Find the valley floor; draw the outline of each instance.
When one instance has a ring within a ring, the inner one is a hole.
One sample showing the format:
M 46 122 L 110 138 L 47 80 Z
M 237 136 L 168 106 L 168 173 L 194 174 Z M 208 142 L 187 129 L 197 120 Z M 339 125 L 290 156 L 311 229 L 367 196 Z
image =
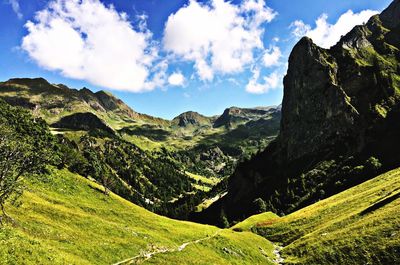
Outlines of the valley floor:
M 400 264 L 400 169 L 389 172 L 348 190 L 293 213 L 285 217 L 279 217 L 272 213 L 265 213 L 253 216 L 229 229 L 221 229 L 211 226 L 174 220 L 151 213 L 113 194 L 106 196 L 102 193 L 102 187 L 86 179 L 68 171 L 51 169 L 51 174 L 41 180 L 27 180 L 27 189 L 20 200 L 20 205 L 7 205 L 7 213 L 16 220 L 6 223 L 0 230 L 0 263 L 5 264 Z

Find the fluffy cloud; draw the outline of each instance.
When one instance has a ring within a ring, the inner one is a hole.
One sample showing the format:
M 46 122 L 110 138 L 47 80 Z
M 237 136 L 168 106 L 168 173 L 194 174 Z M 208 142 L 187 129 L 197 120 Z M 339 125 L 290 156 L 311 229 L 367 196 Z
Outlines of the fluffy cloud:
M 342 36 L 348 33 L 354 26 L 363 24 L 368 21 L 370 17 L 380 12 L 377 11 L 369 10 L 362 11 L 359 13 L 355 13 L 351 10 L 350 10 L 340 16 L 338 20 L 335 24 L 331 24 L 327 22 L 328 17 L 327 14 L 322 14 L 316 21 L 316 27 L 314 28 L 300 20 L 293 22 L 291 26 L 293 29 L 292 34 L 297 37 L 307 36 L 313 39 L 316 44 L 324 48 L 329 48 L 338 42 Z
M 270 49 L 266 50 L 263 56 L 263 62 L 265 67 L 270 67 L 279 65 L 279 61 L 282 56 L 282 54 L 280 48 L 276 46 L 272 46 Z
M 258 82 L 260 75 L 260 70 L 256 68 L 253 72 L 253 77 L 251 78 L 249 82 L 246 86 L 246 91 L 253 94 L 262 94 L 266 93 L 271 90 L 274 89 L 278 88 L 282 79 L 282 77 L 277 73 L 279 72 L 274 72 L 269 75 L 265 76 L 262 83 Z
M 8 2 L 11 6 L 14 12 L 20 20 L 21 19 L 23 18 L 22 12 L 21 14 L 19 2 L 18 0 L 8 0 Z
M 45 9 L 36 13 L 34 22 L 28 21 L 25 26 L 29 33 L 23 38 L 22 49 L 26 51 L 32 59 L 45 69 L 60 71 L 62 75 L 72 78 L 85 80 L 93 84 L 112 89 L 132 91 L 136 92 L 150 90 L 163 83 L 165 73 L 161 72 L 153 73 L 151 69 L 166 70 L 166 65 L 165 61 L 154 66 L 157 55 L 157 49 L 151 45 L 151 33 L 144 27 L 146 22 L 139 23 L 139 29 L 135 30 L 129 21 L 126 14 L 117 12 L 112 5 L 106 6 L 98 0 L 56 0 L 49 3 Z
M 174 73 L 170 75 L 168 79 L 168 83 L 173 86 L 181 86 L 183 85 L 185 81 L 185 77 L 179 72 L 174 72 Z
M 277 15 L 273 10 L 266 6 L 264 0 L 245 0 L 239 5 L 235 5 L 230 2 L 226 2 L 223 0 L 211 0 L 209 5 L 201 4 L 195 0 L 190 0 L 189 4 L 181 8 L 174 14 L 170 15 L 165 26 L 163 43 L 165 50 L 188 61 L 194 62 L 194 66 L 200 79 L 205 80 L 212 80 L 216 72 L 223 73 L 235 73 L 243 71 L 244 67 L 252 63 L 254 58 L 254 49 L 263 49 L 262 35 L 264 31 L 262 27 L 264 23 L 269 22 Z

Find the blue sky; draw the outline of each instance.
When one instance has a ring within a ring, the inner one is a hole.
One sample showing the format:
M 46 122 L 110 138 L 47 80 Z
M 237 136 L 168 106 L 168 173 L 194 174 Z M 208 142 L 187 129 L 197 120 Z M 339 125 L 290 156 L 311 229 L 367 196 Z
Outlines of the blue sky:
M 391 0 L 356 0 L 352 1 L 310 0 L 297 1 L 289 0 L 251 0 L 235 1 L 213 0 L 209 1 L 183 0 L 109 0 L 105 1 L 95 0 L 56 0 L 52 1 L 38 0 L 0 0 L 0 81 L 15 77 L 44 77 L 52 83 L 63 83 L 74 88 L 87 87 L 95 91 L 102 89 L 111 91 L 137 111 L 165 118 L 171 118 L 185 111 L 192 110 L 207 115 L 219 114 L 229 106 L 250 107 L 280 104 L 283 95 L 282 80 L 287 68 L 287 59 L 294 45 L 303 34 L 310 37 L 320 46 L 328 48 L 355 25 L 361 23 L 390 4 Z

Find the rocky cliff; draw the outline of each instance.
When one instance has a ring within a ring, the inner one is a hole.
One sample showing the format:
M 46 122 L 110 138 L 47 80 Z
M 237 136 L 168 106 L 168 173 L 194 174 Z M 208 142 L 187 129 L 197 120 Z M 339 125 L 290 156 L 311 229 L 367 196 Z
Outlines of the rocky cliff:
M 323 49 L 314 44 L 311 39 L 305 37 L 299 41 L 290 55 L 288 72 L 284 80 L 284 97 L 282 107 L 282 115 L 279 137 L 267 149 L 250 160 L 239 165 L 228 183 L 228 195 L 194 219 L 205 222 L 218 223 L 216 217 L 223 211 L 231 221 L 241 219 L 257 211 L 253 202 L 257 198 L 264 200 L 268 209 L 281 214 L 288 213 L 373 177 L 380 171 L 400 166 L 400 155 L 398 151 L 400 147 L 400 63 L 400 0 L 396 0 L 381 14 L 373 17 L 364 25 L 357 26 L 330 49 Z

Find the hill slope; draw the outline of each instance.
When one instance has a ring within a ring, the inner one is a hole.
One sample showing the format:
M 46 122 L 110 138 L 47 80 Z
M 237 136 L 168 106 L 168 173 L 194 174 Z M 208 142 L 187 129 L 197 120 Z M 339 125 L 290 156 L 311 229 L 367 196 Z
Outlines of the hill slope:
M 272 241 L 280 244 L 285 247 L 281 250 L 286 264 L 400 264 L 400 169 L 396 169 L 336 195 L 281 218 L 267 213 L 252 217 L 234 226 L 232 230 L 241 231 L 252 230 L 264 236 Z
M 163 264 L 167 261 L 172 264 L 272 264 L 272 245 L 265 239 L 252 233 L 240 234 L 227 230 L 220 230 L 214 227 L 172 220 L 149 212 L 113 194 L 105 196 L 102 191 L 102 187 L 88 180 L 64 170 L 51 169 L 49 174 L 43 180 L 28 179 L 27 190 L 21 199 L 19 207 L 8 205 L 7 212 L 15 219 L 15 223 L 0 227 L 0 254 L 2 263 L 10 264 L 111 264 L 126 260 L 126 264 L 130 262 L 148 262 L 154 264 Z

